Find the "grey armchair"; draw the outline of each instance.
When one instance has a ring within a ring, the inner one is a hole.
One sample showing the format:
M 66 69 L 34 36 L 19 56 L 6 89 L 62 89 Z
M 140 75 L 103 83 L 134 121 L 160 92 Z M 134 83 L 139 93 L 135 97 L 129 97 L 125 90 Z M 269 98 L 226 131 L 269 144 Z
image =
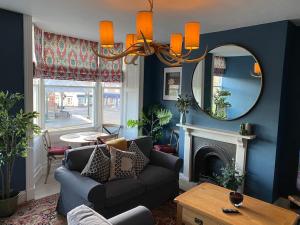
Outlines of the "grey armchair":
M 150 211 L 146 208 L 142 206 L 139 206 L 135 208 L 118 215 L 110 219 L 106 219 L 96 212 L 90 208 L 84 205 L 82 205 L 75 208 L 68 213 L 67 216 L 68 225 L 124 225 L 155 225 L 154 220 Z

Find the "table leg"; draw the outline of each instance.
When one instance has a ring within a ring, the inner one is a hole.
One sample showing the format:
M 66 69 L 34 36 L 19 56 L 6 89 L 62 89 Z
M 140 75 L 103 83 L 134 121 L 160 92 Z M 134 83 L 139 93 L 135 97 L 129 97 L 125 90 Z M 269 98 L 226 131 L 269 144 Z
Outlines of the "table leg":
M 181 205 L 177 204 L 177 214 L 176 225 L 182 225 L 182 209 L 183 209 Z

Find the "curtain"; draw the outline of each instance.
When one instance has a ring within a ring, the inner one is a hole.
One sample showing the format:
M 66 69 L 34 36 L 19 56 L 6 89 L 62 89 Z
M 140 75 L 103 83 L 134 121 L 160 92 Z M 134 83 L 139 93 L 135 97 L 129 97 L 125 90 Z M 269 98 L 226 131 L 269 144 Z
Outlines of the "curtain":
M 226 62 L 225 57 L 215 56 L 214 55 L 213 63 L 214 73 L 215 75 L 219 75 L 220 76 L 224 74 L 226 70 Z
M 123 81 L 122 64 L 123 60 L 121 59 L 120 59 L 113 61 L 108 61 L 104 59 L 100 59 L 100 65 L 101 77 L 103 82 L 121 82 Z M 110 55 L 111 53 L 112 52 L 116 54 L 121 53 L 123 50 L 123 44 L 121 43 L 116 43 L 113 50 L 109 50 L 106 48 L 100 48 L 100 53 L 103 55 Z
M 98 58 L 93 52 L 91 48 L 98 49 L 100 45 L 96 42 L 60 35 L 48 32 L 44 32 L 35 26 L 34 30 L 35 52 L 36 57 L 34 78 L 38 78 L 64 80 L 91 81 L 114 82 L 122 82 L 122 59 L 113 62 L 102 60 L 101 59 L 100 68 Z M 116 44 L 115 47 L 114 52 L 121 52 L 123 47 L 122 44 Z M 99 49 L 103 54 L 107 54 L 107 49 Z

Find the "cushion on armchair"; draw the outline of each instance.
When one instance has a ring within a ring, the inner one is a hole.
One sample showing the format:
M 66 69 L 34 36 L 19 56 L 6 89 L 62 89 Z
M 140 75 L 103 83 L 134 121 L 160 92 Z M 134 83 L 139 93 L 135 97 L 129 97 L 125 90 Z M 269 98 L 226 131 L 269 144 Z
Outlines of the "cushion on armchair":
M 154 149 L 157 151 L 158 151 L 166 153 L 174 154 L 176 153 L 176 149 L 170 145 L 166 144 L 164 145 L 154 145 Z

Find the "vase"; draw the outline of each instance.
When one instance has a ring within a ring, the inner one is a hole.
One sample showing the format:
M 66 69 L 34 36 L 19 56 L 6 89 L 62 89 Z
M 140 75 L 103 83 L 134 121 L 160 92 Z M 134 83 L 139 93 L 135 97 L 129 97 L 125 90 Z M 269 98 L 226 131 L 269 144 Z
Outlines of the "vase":
M 13 193 L 12 193 L 10 198 L 4 199 L 0 199 L 0 218 L 8 217 L 15 213 L 16 209 L 17 211 L 17 206 L 19 194 L 19 192 L 15 192 Z
M 236 192 L 230 192 L 229 195 L 230 202 L 236 207 L 240 207 L 242 205 L 243 199 L 243 195 L 241 193 L 234 191 Z
M 184 112 L 185 113 L 181 113 L 180 116 L 180 124 L 185 124 L 186 122 L 186 113 Z

